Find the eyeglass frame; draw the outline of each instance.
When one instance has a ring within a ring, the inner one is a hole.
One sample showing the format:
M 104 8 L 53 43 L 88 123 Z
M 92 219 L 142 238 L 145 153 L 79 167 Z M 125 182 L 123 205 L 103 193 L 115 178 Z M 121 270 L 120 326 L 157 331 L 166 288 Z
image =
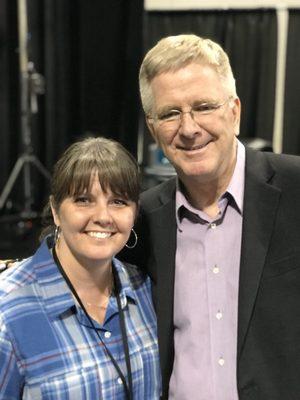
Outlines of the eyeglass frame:
M 175 112 L 177 114 L 173 114 L 173 118 L 171 117 L 168 119 L 160 119 L 159 115 L 147 115 L 147 119 L 150 121 L 151 120 L 155 121 L 162 125 L 165 123 L 178 122 L 180 126 L 182 122 L 182 116 L 185 114 L 190 114 L 191 118 L 197 123 L 197 116 L 195 120 L 195 108 L 196 107 L 201 107 L 209 105 L 212 107 L 205 111 L 203 111 L 199 114 L 200 116 L 205 115 L 209 115 L 213 113 L 222 107 L 228 102 L 234 99 L 234 97 L 233 96 L 229 96 L 226 100 L 221 103 L 214 103 L 204 102 L 192 107 L 189 111 L 183 111 L 175 109 L 172 109 L 168 110 L 168 113 L 173 113 Z

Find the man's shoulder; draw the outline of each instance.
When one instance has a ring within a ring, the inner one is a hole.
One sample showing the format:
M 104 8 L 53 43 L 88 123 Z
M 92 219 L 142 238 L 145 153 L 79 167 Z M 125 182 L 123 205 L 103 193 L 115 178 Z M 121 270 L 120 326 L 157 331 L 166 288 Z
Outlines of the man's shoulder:
M 176 177 L 173 177 L 159 184 L 144 191 L 141 195 L 140 199 L 142 208 L 151 209 L 157 207 L 163 203 L 167 202 L 170 200 L 175 199 L 176 183 Z
M 300 171 L 300 157 L 295 155 L 285 154 L 279 154 L 257 151 L 249 149 L 246 154 L 246 180 L 251 177 L 255 177 L 255 179 L 261 179 L 266 182 L 278 187 L 278 189 L 283 190 L 283 191 L 292 189 L 299 193 Z
M 300 156 L 298 155 L 285 154 L 283 153 L 279 154 L 271 152 L 255 150 L 252 149 L 247 147 L 246 150 L 246 158 L 249 159 L 249 158 L 255 162 L 260 159 L 265 159 L 272 163 L 272 164 L 280 166 L 294 167 L 299 168 L 300 166 Z
M 270 152 L 265 152 L 247 149 L 246 158 L 246 163 L 247 169 L 258 173 L 267 170 L 269 171 L 272 176 L 274 172 L 277 176 L 290 177 L 300 177 L 300 156 L 295 155 L 283 154 L 278 154 Z
M 299 172 L 300 168 L 300 156 L 296 155 L 283 154 L 267 153 L 266 154 L 266 155 L 270 161 L 273 166 L 278 168 L 281 169 L 286 169 Z

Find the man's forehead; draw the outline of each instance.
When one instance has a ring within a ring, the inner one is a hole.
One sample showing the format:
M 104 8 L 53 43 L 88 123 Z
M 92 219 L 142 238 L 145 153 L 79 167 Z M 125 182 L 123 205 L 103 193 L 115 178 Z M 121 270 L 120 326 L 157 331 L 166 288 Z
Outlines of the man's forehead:
M 226 89 L 217 75 L 213 74 L 209 77 L 205 70 L 202 75 L 201 68 L 199 74 L 193 74 L 195 68 L 188 71 L 180 70 L 173 72 L 168 72 L 161 74 L 154 78 L 151 84 L 151 88 L 154 102 L 157 107 L 168 107 L 181 102 L 190 104 L 206 102 L 213 102 L 218 101 L 226 95 Z
M 169 68 L 163 68 L 156 73 L 153 77 L 151 81 L 155 80 L 156 78 L 163 77 L 167 77 L 185 73 L 188 74 L 193 73 L 206 74 L 210 74 L 212 73 L 218 75 L 216 66 L 211 64 L 202 62 L 193 61 L 179 66 L 174 67 L 170 66 Z

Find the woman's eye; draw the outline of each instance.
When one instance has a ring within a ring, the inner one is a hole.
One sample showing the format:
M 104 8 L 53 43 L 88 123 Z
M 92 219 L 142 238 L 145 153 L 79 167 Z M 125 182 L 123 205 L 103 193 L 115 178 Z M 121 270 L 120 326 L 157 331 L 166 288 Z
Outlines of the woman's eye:
M 89 198 L 86 196 L 78 196 L 74 198 L 74 202 L 77 203 L 87 203 L 89 202 Z
M 113 204 L 117 206 L 125 206 L 127 205 L 127 201 L 123 199 L 113 199 Z

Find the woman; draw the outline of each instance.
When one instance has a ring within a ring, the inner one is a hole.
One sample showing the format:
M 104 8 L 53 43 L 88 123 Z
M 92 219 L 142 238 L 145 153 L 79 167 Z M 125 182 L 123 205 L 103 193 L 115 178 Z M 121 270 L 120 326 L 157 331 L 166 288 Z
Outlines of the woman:
M 89 138 L 71 145 L 56 164 L 52 180 L 49 206 L 52 216 L 52 223 L 47 229 L 48 234 L 35 254 L 2 273 L 0 279 L 0 399 L 48 399 L 63 400 L 128 399 L 133 400 L 158 399 L 160 392 L 160 380 L 155 316 L 151 300 L 150 281 L 134 266 L 123 264 L 114 257 L 124 246 L 133 247 L 137 239 L 133 226 L 138 210 L 139 181 L 137 164 L 131 155 L 118 143 L 104 138 Z

